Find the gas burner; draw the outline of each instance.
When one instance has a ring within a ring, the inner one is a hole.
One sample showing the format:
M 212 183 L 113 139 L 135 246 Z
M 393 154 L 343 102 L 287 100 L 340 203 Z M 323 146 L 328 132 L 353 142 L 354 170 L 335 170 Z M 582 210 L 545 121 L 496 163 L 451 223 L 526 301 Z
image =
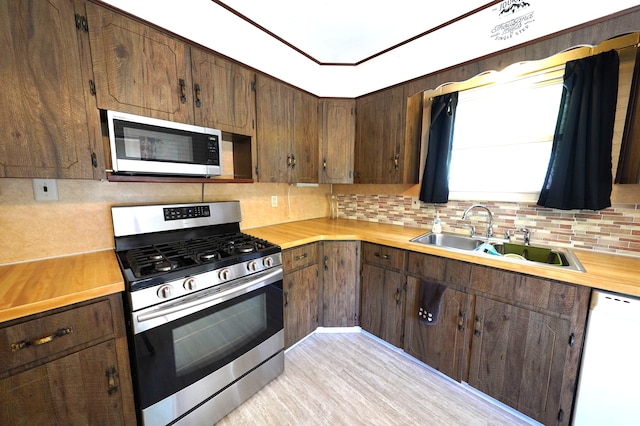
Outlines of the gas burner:
M 176 268 L 178 263 L 166 260 L 162 260 L 155 263 L 154 264 L 154 269 L 158 272 L 168 272 Z
M 220 253 L 216 251 L 212 252 L 204 252 L 199 254 L 198 257 L 201 261 L 206 262 L 207 262 L 220 259 L 221 257 Z
M 253 244 L 247 243 L 246 244 L 242 244 L 234 247 L 235 252 L 241 254 L 245 254 L 250 253 L 255 251 L 255 247 Z

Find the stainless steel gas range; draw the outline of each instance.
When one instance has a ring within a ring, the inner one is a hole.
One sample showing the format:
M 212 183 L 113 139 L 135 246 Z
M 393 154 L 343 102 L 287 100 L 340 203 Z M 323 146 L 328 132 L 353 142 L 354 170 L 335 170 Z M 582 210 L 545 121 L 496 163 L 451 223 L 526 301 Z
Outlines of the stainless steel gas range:
M 241 212 L 238 201 L 187 204 L 122 206 L 112 208 L 116 252 L 125 280 L 130 349 L 139 422 L 145 425 L 181 424 L 188 425 L 213 424 L 282 372 L 284 368 L 284 348 L 281 250 L 279 246 L 240 232 Z

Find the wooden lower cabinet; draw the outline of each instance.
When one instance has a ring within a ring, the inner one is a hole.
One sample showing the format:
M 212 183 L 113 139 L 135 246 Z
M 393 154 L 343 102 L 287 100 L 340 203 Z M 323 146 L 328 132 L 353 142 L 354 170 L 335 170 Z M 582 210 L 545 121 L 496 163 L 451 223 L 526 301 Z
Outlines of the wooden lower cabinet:
M 284 267 L 283 290 L 285 347 L 288 348 L 315 330 L 318 325 L 318 297 L 319 293 L 318 258 L 318 244 L 314 243 L 288 250 L 283 252 Z
M 351 327 L 359 324 L 359 283 L 358 279 L 359 251 L 360 241 L 326 241 L 322 243 L 322 269 L 321 273 L 322 281 L 322 319 L 321 324 L 326 327 Z
M 473 387 L 531 417 L 545 424 L 566 424 L 569 419 L 570 407 L 562 404 L 562 389 L 564 379 L 575 381 L 575 377 L 565 377 L 565 359 L 570 348 L 571 322 L 567 319 L 537 312 L 483 297 L 476 297 L 470 366 L 468 382 Z M 564 423 L 558 420 L 564 416 Z
M 406 277 L 404 271 L 406 251 L 369 243 L 363 243 L 362 248 L 360 319 L 360 326 L 365 330 L 388 342 L 397 347 L 402 347 L 404 331 Z
M 11 322 L 0 325 L 0 357 L 2 361 L 0 369 L 0 425 L 124 425 L 136 423 L 126 338 L 124 334 L 124 319 L 120 294 Z
M 457 381 L 462 381 L 464 371 L 466 367 L 465 362 L 468 352 L 468 319 L 472 314 L 471 295 L 449 288 L 443 293 L 438 321 L 433 325 L 420 320 L 418 313 L 420 306 L 420 279 L 413 277 L 408 277 L 407 282 L 404 348 L 406 352 Z
M 415 253 L 408 253 L 405 331 L 404 348 L 406 352 L 458 381 L 465 381 L 475 388 L 544 424 L 569 425 L 577 383 L 577 374 L 585 328 L 590 289 L 582 287 L 477 265 Z M 418 318 L 420 282 L 424 278 L 447 285 L 441 300 L 439 320 L 435 325 L 427 325 Z

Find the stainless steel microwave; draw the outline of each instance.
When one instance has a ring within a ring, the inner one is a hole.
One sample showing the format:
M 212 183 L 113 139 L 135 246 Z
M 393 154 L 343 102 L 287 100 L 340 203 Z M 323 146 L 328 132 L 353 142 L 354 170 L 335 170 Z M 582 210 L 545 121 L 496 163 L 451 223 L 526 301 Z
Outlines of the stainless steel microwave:
M 214 129 L 107 110 L 107 123 L 109 134 L 113 173 L 132 174 L 199 176 L 204 177 L 221 175 L 221 131 Z

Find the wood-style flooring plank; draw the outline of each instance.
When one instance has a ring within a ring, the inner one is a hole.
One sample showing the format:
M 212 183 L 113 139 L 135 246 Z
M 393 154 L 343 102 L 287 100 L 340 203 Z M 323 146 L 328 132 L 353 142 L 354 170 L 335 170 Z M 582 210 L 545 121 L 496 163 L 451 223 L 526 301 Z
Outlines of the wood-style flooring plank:
M 219 422 L 218 426 L 257 425 L 364 425 L 428 425 L 432 426 L 473 425 L 511 426 L 528 424 L 523 420 L 475 395 L 456 383 L 446 379 L 364 333 L 347 333 L 333 334 L 315 333 L 285 354 L 285 372 Z

